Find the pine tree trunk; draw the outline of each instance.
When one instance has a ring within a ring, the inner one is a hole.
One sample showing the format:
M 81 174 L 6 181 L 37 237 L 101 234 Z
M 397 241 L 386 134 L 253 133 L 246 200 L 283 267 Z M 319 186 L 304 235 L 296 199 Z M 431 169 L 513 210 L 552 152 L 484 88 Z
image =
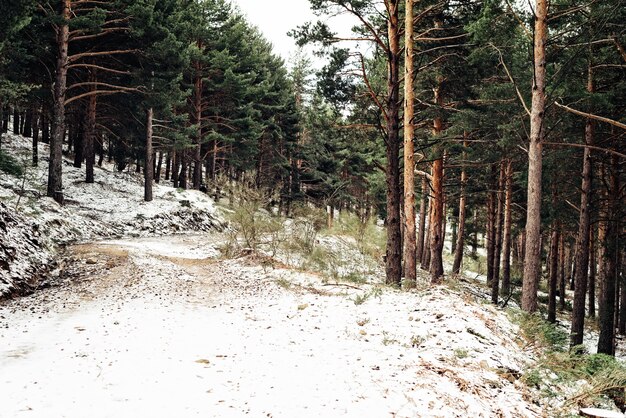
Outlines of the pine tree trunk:
M 182 151 L 176 151 L 173 153 L 172 162 L 171 178 L 172 180 L 174 189 L 179 187 L 179 183 L 180 177 L 179 179 L 180 163 L 181 155 Z
M 159 151 L 158 154 L 158 161 L 156 166 L 155 175 L 155 181 L 157 184 L 160 183 L 161 173 L 162 173 L 163 157 L 163 151 Z
M 73 166 L 76 168 L 81 168 L 84 157 L 85 141 L 84 139 L 85 135 L 84 127 L 86 122 L 82 120 L 80 122 L 76 121 L 70 122 L 69 131 L 69 144 L 68 151 L 71 149 L 72 143 L 74 148 L 74 157 Z
M 511 283 L 510 276 L 511 266 L 510 262 L 511 258 L 511 229 L 512 223 L 511 219 L 512 211 L 512 189 L 513 171 L 512 160 L 507 158 L 505 172 L 505 193 L 504 216 L 502 255 L 502 294 L 508 296 L 511 291 Z
M 564 234 L 562 233 L 560 234 L 559 249 L 560 260 L 559 265 L 559 309 L 561 312 L 565 310 L 566 295 L 565 276 L 567 260 L 567 249 L 565 243 Z
M 611 162 L 608 197 L 603 215 L 606 231 L 606 235 L 603 241 L 598 243 L 603 247 L 602 256 L 599 261 L 600 265 L 601 286 L 600 305 L 604 308 L 600 310 L 600 331 L 598 345 L 598 353 L 614 355 L 615 321 L 614 323 L 617 276 L 616 272 L 619 244 L 619 235 L 618 220 L 613 218 L 619 213 L 619 197 L 620 193 L 618 173 L 619 161 L 617 156 L 612 155 Z
M 16 106 L 13 111 L 13 134 L 15 135 L 19 135 L 20 133 L 20 115 L 19 111 Z
M 549 292 L 548 299 L 548 313 L 547 320 L 552 323 L 556 323 L 556 299 L 558 280 L 558 271 L 560 232 L 560 225 L 558 221 L 555 221 L 552 226 L 550 246 Z
M 46 144 L 49 144 L 50 140 L 50 135 L 49 118 L 47 110 L 45 106 L 42 110 L 41 121 L 41 127 L 42 131 L 41 136 L 41 141 Z
M 467 173 L 465 167 L 463 167 L 461 174 L 460 196 L 459 201 L 459 207 L 458 228 L 452 272 L 454 274 L 459 274 L 462 263 L 464 250 L 465 221 L 466 219 L 466 199 L 465 192 L 466 194 Z
M 32 166 L 37 167 L 39 158 L 38 152 L 39 134 L 39 116 L 38 111 L 33 112 L 32 123 Z
M 415 216 L 415 189 L 414 172 L 415 167 L 414 158 L 414 128 L 413 124 L 414 114 L 414 96 L 413 75 L 414 71 L 413 54 L 413 0 L 405 0 L 405 60 L 404 85 L 405 89 L 404 112 L 404 204 L 405 226 L 404 249 L 404 275 L 407 282 L 412 283 L 416 281 L 416 274 L 417 264 L 416 260 L 417 252 Z
M 86 183 L 90 184 L 94 183 L 95 149 L 96 123 L 97 101 L 97 96 L 93 93 L 89 98 L 87 113 L 87 118 L 85 122 L 85 142 L 84 147 L 85 153 L 86 175 Z M 94 83 L 97 81 L 95 70 L 91 70 L 89 78 L 90 82 Z M 92 87 L 92 92 L 96 90 L 95 84 Z
M 502 229 L 503 219 L 502 215 L 503 211 L 503 192 L 504 188 L 505 168 L 503 161 L 500 164 L 500 171 L 496 196 L 497 202 L 495 224 L 495 235 L 493 265 L 493 277 L 491 293 L 492 299 L 492 303 L 497 304 L 500 290 L 499 286 L 500 282 L 500 267 L 502 243 Z
M 425 234 L 427 211 L 428 187 L 428 180 L 424 175 L 422 178 L 422 187 L 419 216 L 419 230 L 417 238 L 417 242 L 416 251 L 417 251 L 416 260 L 422 261 L 423 257 L 425 238 Z
M 202 166 L 201 155 L 202 133 L 202 92 L 203 88 L 202 73 L 202 64 L 198 61 L 195 66 L 196 71 L 195 90 L 194 94 L 195 104 L 194 103 L 195 111 L 194 118 L 197 125 L 197 135 L 194 148 L 193 186 L 193 189 L 199 190 L 202 183 Z M 198 48 L 202 51 L 202 42 L 198 41 Z
M 61 0 L 60 9 L 61 20 L 58 24 L 56 43 L 58 48 L 58 54 L 56 66 L 56 74 L 54 86 L 54 118 L 53 123 L 54 129 L 51 139 L 49 168 L 47 190 L 47 196 L 51 197 L 60 204 L 64 202 L 62 179 L 62 147 L 65 128 L 65 99 L 68 63 L 69 25 L 70 15 L 70 0 Z
M 1 131 L 2 133 L 6 133 L 8 132 L 8 128 L 9 118 L 10 109 L 8 105 L 7 105 L 0 109 L 2 116 L 0 119 L 2 124 Z
M 576 267 L 574 281 L 575 285 L 570 340 L 570 347 L 581 345 L 583 341 L 586 297 L 589 255 L 590 216 L 591 206 L 592 178 L 592 164 L 591 149 L 587 147 L 584 149 L 582 177 L 581 198 L 579 217 L 579 224 L 577 242 L 575 253 L 575 263 Z M 588 119 L 585 128 L 585 141 L 586 145 L 593 146 L 594 129 L 592 120 Z M 591 66 L 589 69 L 589 84 L 588 89 L 593 92 L 593 83 L 591 77 Z
M 485 244 L 487 255 L 487 284 L 490 289 L 493 285 L 494 277 L 494 261 L 495 251 L 496 229 L 496 212 L 497 206 L 496 199 L 497 199 L 495 179 L 496 173 L 496 166 L 491 164 L 491 166 L 488 184 L 489 184 L 489 189 L 487 197 L 487 220 L 485 238 Z
M 26 111 L 23 123 L 24 125 L 23 132 L 23 136 L 30 138 L 32 137 L 32 121 L 33 115 L 32 108 L 29 107 Z
M 173 157 L 172 158 L 173 151 L 168 151 L 166 159 L 165 168 L 165 178 L 164 176 L 165 181 L 171 180 L 170 179 L 171 166 Z
M 186 190 L 188 187 L 188 181 L 187 183 L 188 175 L 187 177 L 188 164 L 186 152 L 181 152 L 180 154 L 179 152 L 180 162 L 180 169 L 179 182 L 179 187 Z
M 589 247 L 589 287 L 588 291 L 589 307 L 588 306 L 589 313 L 589 317 L 595 318 L 596 314 L 596 273 L 597 269 L 596 262 L 596 254 L 594 232 L 594 227 L 590 228 Z
M 400 45 L 399 0 L 388 0 L 388 38 L 389 42 L 387 92 L 387 139 L 386 152 L 387 164 L 386 168 L 387 208 L 386 279 L 386 283 L 399 285 L 401 278 L 401 264 L 402 251 L 400 215 L 399 152 L 399 119 L 400 107 L 399 92 L 400 82 L 399 78 L 401 49 Z
M 433 192 L 430 231 L 430 268 L 431 282 L 436 283 L 440 281 L 444 273 L 442 252 L 443 248 L 443 217 L 444 205 L 443 182 L 443 158 L 438 158 L 433 162 L 432 173 L 432 182 Z
M 530 134 L 528 176 L 526 243 L 522 293 L 522 310 L 534 313 L 537 309 L 537 293 L 541 272 L 541 207 L 542 191 L 541 187 L 542 175 L 542 141 L 544 133 L 543 125 L 546 98 L 545 94 L 546 76 L 546 46 L 548 33 L 547 20 L 547 0 L 536 0 L 535 15 L 534 46 L 534 72 L 532 92 L 532 101 L 530 121 Z
M 620 264 L 620 268 L 617 270 L 621 272 L 620 279 L 621 277 L 620 286 L 621 289 L 619 317 L 618 322 L 618 333 L 621 335 L 626 335 L 626 274 L 624 274 L 624 269 L 625 257 L 623 252 Z
M 431 226 L 432 221 L 433 201 L 433 197 L 429 195 L 428 201 L 427 220 L 427 224 L 425 240 L 425 247 L 422 255 L 421 266 L 423 270 L 429 271 L 431 254 L 430 247 Z
M 153 200 L 153 176 L 154 178 L 153 162 L 153 108 L 149 108 L 147 111 L 146 134 L 145 154 L 144 175 L 144 201 L 149 202 Z

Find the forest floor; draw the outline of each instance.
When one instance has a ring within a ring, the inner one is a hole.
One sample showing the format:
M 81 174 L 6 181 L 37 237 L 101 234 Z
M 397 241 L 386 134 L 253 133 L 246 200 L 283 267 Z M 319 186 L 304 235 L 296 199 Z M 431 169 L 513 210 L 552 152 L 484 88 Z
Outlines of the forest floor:
M 565 399 L 589 388 L 579 381 L 567 394 L 556 384 L 548 396 L 525 379 L 540 361 L 540 352 L 523 338 L 515 311 L 494 307 L 481 284 L 461 277 L 434 287 L 422 276 L 416 288 L 406 292 L 382 284 L 383 275 L 376 257 L 367 257 L 356 248 L 351 237 L 324 234 L 314 239 L 317 262 L 328 270 L 306 266 L 312 255 L 296 250 L 270 257 L 247 251 L 226 254 L 233 238 L 232 230 L 223 231 L 224 215 L 238 208 L 216 208 L 212 200 L 200 192 L 178 190 L 162 185 L 155 187 L 155 202 L 142 202 L 141 178 L 131 173 L 118 173 L 111 165 L 96 169 L 97 184 L 85 185 L 80 169 L 64 165 L 67 204 L 62 207 L 41 196 L 46 172 L 44 163 L 19 178 L 0 173 L 0 222 L 9 232 L 0 235 L 0 249 L 8 258 L 8 269 L 0 269 L 0 293 L 17 291 L 28 272 L 40 275 L 29 296 L 0 301 L 0 417 L 259 417 L 530 417 L 555 416 Z M 11 135 L 3 147 L 27 161 L 29 141 Z M 293 240 L 296 220 L 280 234 L 280 239 Z M 560 379 L 542 370 L 541 379 L 552 382 Z M 49 264 L 53 268 L 41 270 L 35 267 Z
M 75 246 L 66 254 L 63 279 L 50 288 L 0 304 L 0 395 L 11 402 L 0 402 L 0 417 L 244 416 L 303 417 L 333 416 L 376 417 L 531 417 L 543 415 L 526 387 L 518 379 L 532 356 L 524 353 L 516 339 L 516 330 L 502 311 L 475 301 L 470 293 L 440 286 L 407 292 L 367 285 L 329 284 L 316 275 L 285 268 L 264 267 L 252 256 L 229 259 L 218 258 L 219 234 L 107 241 Z

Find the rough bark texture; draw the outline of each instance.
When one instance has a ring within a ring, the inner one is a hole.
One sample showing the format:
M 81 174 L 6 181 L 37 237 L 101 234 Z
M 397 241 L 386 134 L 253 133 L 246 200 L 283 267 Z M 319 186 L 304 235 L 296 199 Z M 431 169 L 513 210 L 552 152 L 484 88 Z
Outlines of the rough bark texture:
M 417 254 L 416 258 L 421 262 L 423 258 L 425 239 L 426 220 L 427 214 L 427 203 L 429 187 L 428 186 L 428 179 L 424 176 L 422 179 L 422 192 L 420 204 L 419 219 L 419 230 L 417 240 L 417 249 L 416 247 Z
M 401 276 L 401 258 L 402 246 L 401 239 L 400 206 L 399 161 L 399 73 L 401 49 L 400 47 L 399 0 L 387 0 L 388 16 L 388 34 L 389 44 L 388 61 L 387 100 L 387 141 L 386 154 L 387 160 L 386 175 L 387 197 L 387 233 L 386 256 L 386 280 L 388 284 L 400 284 Z
M 496 196 L 497 202 L 496 208 L 494 253 L 493 260 L 493 277 L 491 293 L 492 299 L 492 303 L 497 304 L 499 295 L 501 250 L 502 246 L 502 227 L 503 221 L 502 217 L 503 207 L 503 198 L 504 182 L 505 172 L 504 174 L 505 167 L 502 162 L 500 165 L 500 171 L 498 183 L 498 187 Z
M 542 168 L 542 141 L 544 128 L 543 124 L 545 107 L 546 59 L 546 47 L 548 31 L 547 24 L 547 0 L 536 0 L 535 13 L 534 48 L 534 73 L 532 91 L 532 101 L 530 121 L 530 133 L 528 179 L 527 214 L 526 229 L 526 244 L 522 291 L 522 310 L 534 313 L 537 309 L 537 293 L 541 270 L 541 228 Z
M 89 97 L 87 114 L 87 118 L 85 122 L 85 142 L 84 146 L 85 154 L 86 176 L 86 183 L 94 183 L 95 148 L 96 136 L 96 123 L 97 101 L 97 96 L 94 94 Z M 97 81 L 96 77 L 95 70 L 90 70 L 90 80 L 93 84 Z M 91 89 L 96 90 L 95 83 Z
M 147 113 L 145 155 L 144 174 L 144 199 L 147 203 L 153 200 L 153 179 L 154 175 L 153 164 L 153 146 L 152 142 L 153 130 L 153 108 L 149 108 Z
M 54 100 L 53 133 L 51 137 L 49 170 L 48 175 L 47 196 L 51 197 L 60 204 L 64 202 L 62 179 L 62 145 L 65 128 L 65 101 L 68 61 L 69 24 L 70 16 L 70 0 L 63 0 L 60 5 L 60 10 L 61 20 L 58 24 L 57 36 L 56 40 L 58 49 L 58 55 L 56 65 L 56 74 L 54 88 Z
M 592 175 L 591 148 L 584 148 L 582 177 L 581 198 L 579 217 L 579 224 L 575 260 L 576 267 L 574 281 L 575 290 L 574 294 L 572 318 L 570 337 L 570 346 L 575 346 L 583 343 L 585 309 L 589 256 L 589 240 L 590 222 Z M 585 129 L 585 141 L 587 145 L 593 145 L 593 122 L 588 119 Z
M 432 170 L 432 190 L 433 194 L 431 215 L 430 234 L 430 269 L 431 281 L 434 283 L 440 281 L 444 273 L 443 264 L 443 248 L 445 235 L 444 224 L 444 163 L 443 153 L 438 149 L 434 153 L 442 155 L 433 161 Z M 443 97 L 442 93 L 443 78 L 439 76 L 437 86 L 434 90 L 434 100 L 437 105 L 443 105 Z M 433 133 L 436 139 L 443 130 L 443 121 L 441 117 L 436 117 L 433 122 Z M 436 22 L 435 27 L 441 26 L 440 22 Z
M 512 160 L 508 159 L 506 163 L 505 174 L 505 192 L 504 217 L 502 251 L 502 294 L 506 296 L 510 295 L 511 289 L 510 273 L 511 269 L 511 228 L 512 224 L 511 219 L 512 211 L 512 183 L 513 171 Z
M 558 280 L 559 243 L 560 241 L 560 225 L 558 221 L 553 223 L 550 244 L 550 258 L 549 281 L 548 310 L 547 318 L 549 322 L 554 323 L 556 322 L 556 299 Z
M 405 92 L 404 107 L 404 203 L 405 225 L 404 250 L 404 275 L 407 282 L 412 283 L 416 281 L 416 262 L 417 252 L 415 216 L 414 147 L 413 141 L 414 135 L 413 119 L 414 115 L 414 102 L 413 79 L 414 68 L 413 59 L 413 0 L 405 0 L 405 64 L 404 81 Z
M 589 317 L 594 318 L 596 315 L 596 273 L 597 269 L 596 264 L 596 253 L 595 249 L 594 228 L 590 228 L 589 247 L 589 284 L 588 295 L 589 304 L 588 311 Z
M 453 274 L 459 274 L 462 263 L 464 250 L 465 221 L 466 219 L 466 198 L 465 194 L 467 179 L 467 173 L 465 167 L 463 167 L 461 174 L 460 196 L 459 201 L 459 205 L 458 228 L 456 245 L 455 249 L 453 266 L 452 270 Z
M 487 255 L 487 286 L 492 287 L 494 276 L 494 260 L 496 231 L 496 210 L 497 206 L 496 201 L 495 180 L 496 166 L 492 164 L 489 179 L 489 190 L 487 196 L 487 218 L 485 238 L 485 244 Z
M 619 161 L 616 156 L 612 156 L 609 184 L 609 193 L 606 210 L 603 216 L 606 227 L 606 234 L 603 241 L 598 243 L 603 246 L 602 256 L 599 261 L 600 265 L 600 274 L 602 285 L 600 299 L 600 306 L 604 307 L 600 311 L 600 331 L 598 345 L 598 353 L 614 355 L 615 321 L 615 305 L 617 276 L 616 271 L 619 243 L 619 229 L 617 220 L 615 218 L 618 213 L 620 201 L 619 197 L 620 191 L 618 173 L 618 167 Z
M 38 152 L 39 134 L 39 115 L 38 111 L 34 111 L 32 119 L 32 165 L 36 167 L 38 164 L 39 156 Z

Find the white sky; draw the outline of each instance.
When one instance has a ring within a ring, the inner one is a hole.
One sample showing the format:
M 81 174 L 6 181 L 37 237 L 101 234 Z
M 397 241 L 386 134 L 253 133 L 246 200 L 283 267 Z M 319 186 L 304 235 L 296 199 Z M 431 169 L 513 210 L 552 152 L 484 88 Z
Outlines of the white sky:
M 297 48 L 293 38 L 287 36 L 287 32 L 309 21 L 315 22 L 319 19 L 310 9 L 310 4 L 308 0 L 231 0 L 233 4 L 238 5 L 243 13 L 247 16 L 249 22 L 258 27 L 263 34 L 274 45 L 274 52 L 282 57 L 288 63 L 290 58 Z M 327 22 L 334 31 L 345 34 L 356 22 L 347 16 L 335 17 Z M 321 64 L 314 59 L 316 66 Z

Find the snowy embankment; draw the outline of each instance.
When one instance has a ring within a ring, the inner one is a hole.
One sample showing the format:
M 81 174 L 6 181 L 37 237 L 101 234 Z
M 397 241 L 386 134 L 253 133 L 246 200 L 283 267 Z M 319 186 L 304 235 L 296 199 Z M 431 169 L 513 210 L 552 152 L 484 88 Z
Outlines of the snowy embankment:
M 24 294 L 40 286 L 44 271 L 50 273 L 55 252 L 63 245 L 107 238 L 130 236 L 154 236 L 193 231 L 200 232 L 223 228 L 212 201 L 206 194 L 197 191 L 176 189 L 160 185 L 154 186 L 154 201 L 143 202 L 143 181 L 140 175 L 128 172 L 118 172 L 112 164 L 107 163 L 95 168 L 95 184 L 86 184 L 84 169 L 75 168 L 68 159 L 63 163 L 65 205 L 61 206 L 45 196 L 49 147 L 43 143 L 39 145 L 40 161 L 38 167 L 31 167 L 31 144 L 30 139 L 8 133 L 3 137 L 2 150 L 17 159 L 25 168 L 23 175 L 17 177 L 0 171 L 0 230 L 5 223 L 7 229 L 0 237 L 0 298 L 15 294 Z

